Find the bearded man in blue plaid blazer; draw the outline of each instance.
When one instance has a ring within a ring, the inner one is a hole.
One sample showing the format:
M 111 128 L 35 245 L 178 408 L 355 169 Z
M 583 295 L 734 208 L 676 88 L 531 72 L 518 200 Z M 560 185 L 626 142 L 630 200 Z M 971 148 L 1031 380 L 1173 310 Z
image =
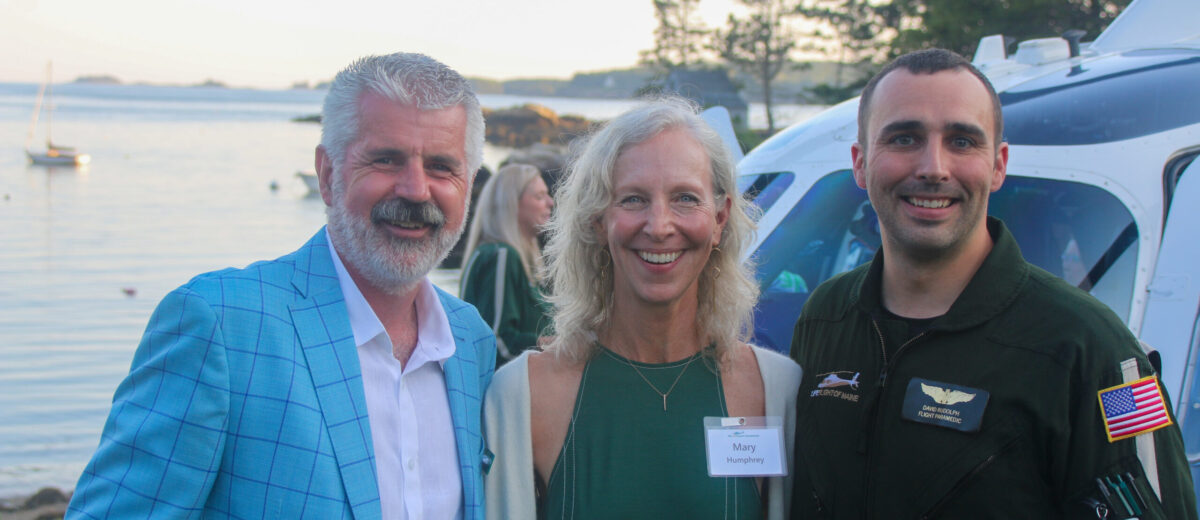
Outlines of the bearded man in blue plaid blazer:
M 81 476 L 67 513 L 67 518 L 483 518 L 481 402 L 495 363 L 494 337 L 474 308 L 432 286 L 425 274 L 443 259 L 462 232 L 471 185 L 482 156 L 483 122 L 479 102 L 462 76 L 431 58 L 412 54 L 365 57 L 338 74 L 325 101 L 322 140 L 315 154 L 321 194 L 328 207 L 328 225 L 299 250 L 275 260 L 200 275 L 168 295 L 157 308 L 135 354 L 130 374 L 117 389 L 99 448 Z

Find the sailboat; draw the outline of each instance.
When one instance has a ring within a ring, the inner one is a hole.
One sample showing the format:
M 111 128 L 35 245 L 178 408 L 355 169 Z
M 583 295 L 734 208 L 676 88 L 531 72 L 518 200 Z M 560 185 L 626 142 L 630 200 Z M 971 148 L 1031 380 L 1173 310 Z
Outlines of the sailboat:
M 46 79 L 39 89 L 32 117 L 25 152 L 31 163 L 45 165 L 82 165 L 90 162 L 90 155 L 80 152 L 73 147 L 57 145 L 53 143 L 51 135 L 53 112 L 52 89 L 52 66 L 48 63 Z M 35 151 L 31 149 L 36 128 L 44 101 L 47 108 L 46 124 L 47 128 L 46 135 L 47 142 L 45 151 Z

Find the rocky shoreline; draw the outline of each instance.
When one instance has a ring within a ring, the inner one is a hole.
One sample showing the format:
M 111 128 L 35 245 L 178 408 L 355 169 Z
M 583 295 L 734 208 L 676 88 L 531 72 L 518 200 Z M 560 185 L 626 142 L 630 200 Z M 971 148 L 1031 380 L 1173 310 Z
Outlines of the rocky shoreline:
M 574 115 L 559 115 L 547 107 L 532 103 L 502 109 L 484 109 L 485 127 L 485 140 L 491 144 L 515 148 L 525 148 L 535 144 L 566 145 L 574 138 L 586 134 L 593 123 L 583 117 Z
M 57 488 L 46 487 L 29 496 L 15 497 L 0 500 L 0 519 L 9 520 L 58 520 L 63 518 L 70 498 L 69 494 Z
M 483 108 L 483 114 L 486 121 L 485 138 L 488 143 L 511 148 L 526 148 L 536 144 L 566 146 L 573 138 L 586 134 L 594 123 L 583 117 L 575 115 L 559 115 L 549 108 L 533 103 L 527 103 L 522 105 L 501 109 L 493 109 Z M 309 114 L 292 118 L 292 122 L 307 123 L 321 123 L 321 114 Z

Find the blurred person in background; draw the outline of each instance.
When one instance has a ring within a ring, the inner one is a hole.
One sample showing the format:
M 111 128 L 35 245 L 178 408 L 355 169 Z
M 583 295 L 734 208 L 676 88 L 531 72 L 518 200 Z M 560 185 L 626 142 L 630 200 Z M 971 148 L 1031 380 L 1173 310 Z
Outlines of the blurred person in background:
M 497 366 L 504 364 L 526 350 L 538 346 L 548 325 L 547 308 L 541 289 L 542 253 L 539 242 L 539 232 L 549 219 L 554 204 L 539 170 L 534 165 L 510 164 L 501 168 L 489 179 L 481 192 L 465 250 L 465 261 L 460 284 L 460 297 L 475 306 L 496 335 Z

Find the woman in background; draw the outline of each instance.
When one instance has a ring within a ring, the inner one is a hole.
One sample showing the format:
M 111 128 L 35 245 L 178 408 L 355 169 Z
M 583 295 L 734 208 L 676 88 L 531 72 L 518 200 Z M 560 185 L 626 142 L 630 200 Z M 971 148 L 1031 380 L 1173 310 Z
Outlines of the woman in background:
M 742 257 L 753 237 L 752 207 L 738 195 L 731 156 L 722 141 L 685 100 L 670 98 L 639 106 L 613 119 L 580 146 L 556 195 L 558 206 L 549 226 L 548 258 L 555 339 L 541 352 L 525 353 L 496 373 L 485 398 L 484 422 L 488 448 L 496 456 L 485 477 L 488 514 L 499 518 L 646 519 L 784 519 L 792 485 L 782 477 L 712 477 L 707 473 L 704 417 L 778 417 L 783 427 L 781 454 L 789 461 L 800 368 L 785 356 L 747 345 L 758 288 Z
M 538 234 L 550 217 L 553 204 L 546 185 L 536 167 L 523 164 L 509 164 L 499 169 L 486 183 L 480 195 L 464 252 L 465 261 L 460 287 L 460 297 L 475 306 L 496 335 L 498 367 L 526 350 L 536 346 L 548 321 L 545 317 L 547 308 L 541 293 L 539 279 L 542 263 Z

